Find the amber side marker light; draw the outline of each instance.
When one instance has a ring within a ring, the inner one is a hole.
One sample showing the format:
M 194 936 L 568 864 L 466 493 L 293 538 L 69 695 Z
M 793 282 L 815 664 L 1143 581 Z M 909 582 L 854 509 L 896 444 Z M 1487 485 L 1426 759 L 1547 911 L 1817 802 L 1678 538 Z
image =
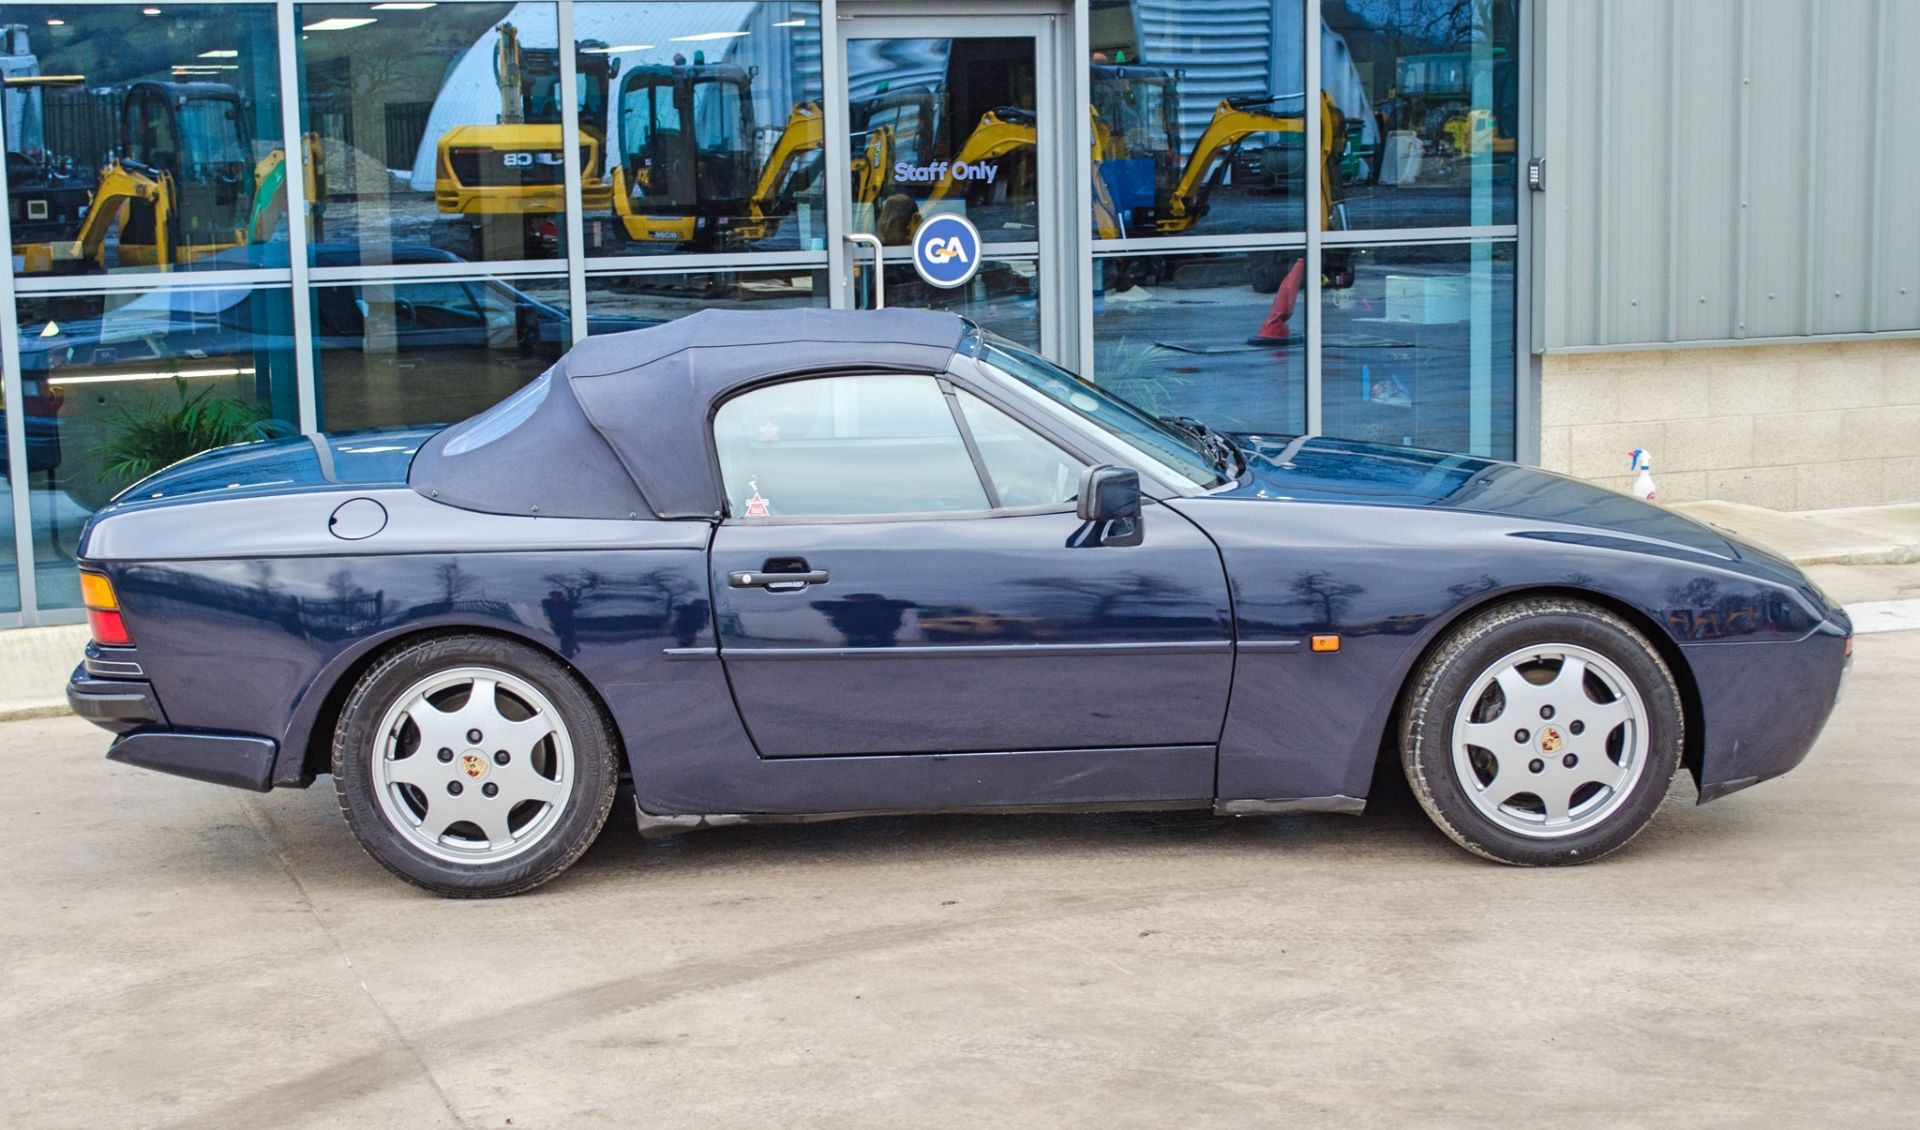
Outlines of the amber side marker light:
M 1340 650 L 1340 637 L 1336 634 L 1311 636 L 1311 649 L 1315 652 L 1336 652 Z
M 130 646 L 132 642 L 120 612 L 116 595 L 108 578 L 100 574 L 82 572 L 80 576 L 82 597 L 93 639 L 99 644 L 107 646 Z

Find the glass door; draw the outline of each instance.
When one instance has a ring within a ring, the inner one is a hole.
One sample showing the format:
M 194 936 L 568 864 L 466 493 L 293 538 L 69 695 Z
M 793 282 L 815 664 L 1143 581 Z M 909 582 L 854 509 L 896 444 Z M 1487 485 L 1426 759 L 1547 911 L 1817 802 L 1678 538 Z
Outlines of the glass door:
M 1059 358 L 1067 341 L 1060 308 L 1067 299 L 1064 210 L 1070 211 L 1075 198 L 1063 189 L 1074 170 L 1066 168 L 1053 16 L 861 16 L 844 4 L 838 24 L 841 67 L 840 122 L 829 122 L 829 189 L 838 215 L 843 256 L 835 304 L 852 308 L 907 307 L 949 310 Z M 913 264 L 913 234 L 934 217 L 951 214 L 966 218 L 980 232 L 979 271 L 964 285 L 946 289 L 923 281 Z M 844 141 L 844 155 L 833 155 L 834 134 Z M 875 253 L 885 262 L 876 279 Z

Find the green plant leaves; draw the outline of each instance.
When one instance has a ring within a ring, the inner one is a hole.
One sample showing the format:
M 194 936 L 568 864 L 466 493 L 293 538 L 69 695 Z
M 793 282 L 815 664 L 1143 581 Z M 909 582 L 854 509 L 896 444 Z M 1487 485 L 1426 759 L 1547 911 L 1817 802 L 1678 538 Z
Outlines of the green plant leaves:
M 212 387 L 190 394 L 185 380 L 175 377 L 175 399 L 151 401 L 144 411 L 122 410 L 110 422 L 112 437 L 95 449 L 105 464 L 102 475 L 124 486 L 207 449 L 287 435 L 292 430 L 285 422 L 268 418 L 266 406 L 228 396 L 216 396 Z

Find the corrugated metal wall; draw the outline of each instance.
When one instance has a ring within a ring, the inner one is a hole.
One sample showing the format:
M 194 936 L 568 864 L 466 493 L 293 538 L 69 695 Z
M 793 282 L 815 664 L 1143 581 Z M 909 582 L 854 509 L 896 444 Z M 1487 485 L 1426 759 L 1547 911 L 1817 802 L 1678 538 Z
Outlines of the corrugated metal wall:
M 1915 0 L 1555 0 L 1535 6 L 1539 72 L 1534 85 L 1540 154 L 1549 162 L 1547 192 L 1532 195 L 1538 241 L 1536 343 L 1547 350 L 1920 330 L 1920 148 L 1912 132 L 1920 107 L 1920 3 Z
M 1181 146 L 1189 148 L 1204 131 L 1219 101 L 1230 96 L 1241 97 L 1260 92 L 1278 95 L 1299 92 L 1301 68 L 1299 47 L 1304 21 L 1299 3 L 1282 0 L 1210 0 L 1202 5 L 1186 0 L 1138 0 L 1135 6 L 1142 61 L 1182 71 L 1178 125 Z M 1292 72 L 1291 84 L 1279 89 L 1271 89 L 1276 69 Z M 1290 67 L 1281 62 L 1283 56 L 1291 59 Z

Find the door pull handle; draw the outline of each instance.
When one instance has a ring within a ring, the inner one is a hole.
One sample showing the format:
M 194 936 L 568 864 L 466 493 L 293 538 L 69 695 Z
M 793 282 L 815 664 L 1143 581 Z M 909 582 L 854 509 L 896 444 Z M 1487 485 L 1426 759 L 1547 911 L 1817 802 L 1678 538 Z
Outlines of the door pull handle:
M 830 577 L 824 569 L 805 572 L 772 572 L 738 571 L 728 574 L 730 587 L 741 588 L 761 587 L 772 590 L 795 589 L 817 584 L 826 584 Z
M 873 310 L 885 309 L 884 287 L 884 248 L 882 240 L 877 235 L 858 233 L 847 233 L 842 236 L 843 240 L 849 243 L 871 246 L 874 256 Z M 849 267 L 854 266 L 849 255 Z

